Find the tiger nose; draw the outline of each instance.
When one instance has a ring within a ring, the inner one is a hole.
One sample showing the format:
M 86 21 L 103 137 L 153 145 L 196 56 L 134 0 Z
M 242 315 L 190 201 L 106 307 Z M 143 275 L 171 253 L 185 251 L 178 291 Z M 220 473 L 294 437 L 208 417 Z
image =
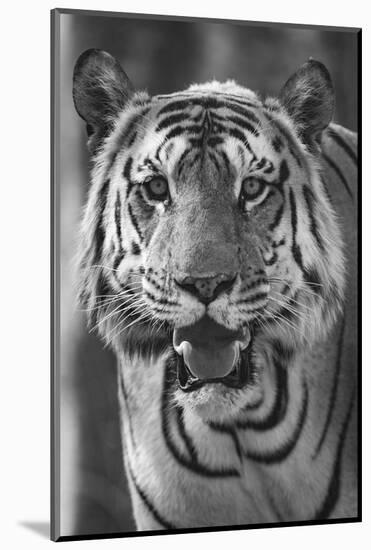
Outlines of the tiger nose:
M 188 276 L 181 279 L 176 279 L 176 283 L 183 289 L 198 298 L 203 303 L 208 304 L 214 300 L 223 292 L 230 290 L 235 281 L 237 274 L 233 273 L 234 274 L 221 274 L 211 277 L 194 277 Z

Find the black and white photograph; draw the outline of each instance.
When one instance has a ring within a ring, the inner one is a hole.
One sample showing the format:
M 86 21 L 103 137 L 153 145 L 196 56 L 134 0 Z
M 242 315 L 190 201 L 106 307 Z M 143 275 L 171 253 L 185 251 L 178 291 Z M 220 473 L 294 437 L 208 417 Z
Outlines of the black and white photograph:
M 60 540 L 247 529 L 360 521 L 359 294 L 359 114 L 361 35 L 360 28 L 225 20 L 150 15 L 56 9 L 52 11 L 53 314 L 52 389 L 52 540 Z

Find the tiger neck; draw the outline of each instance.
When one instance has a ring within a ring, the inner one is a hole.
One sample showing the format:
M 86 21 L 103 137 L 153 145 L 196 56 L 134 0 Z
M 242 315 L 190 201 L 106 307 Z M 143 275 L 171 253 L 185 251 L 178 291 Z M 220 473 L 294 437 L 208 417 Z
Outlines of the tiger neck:
M 266 364 L 263 382 L 263 397 L 232 422 L 207 422 L 187 407 L 180 407 L 171 396 L 175 382 L 170 353 L 166 353 L 154 360 L 119 355 L 119 391 L 125 464 L 133 495 L 138 497 L 134 502 L 134 512 L 139 527 L 148 528 L 208 525 L 239 524 L 329 517 L 336 507 L 338 496 L 332 489 L 339 483 L 338 461 L 344 457 L 343 467 L 350 468 L 353 460 L 354 438 L 354 401 L 352 365 L 342 347 L 344 328 L 341 322 L 326 343 L 315 347 L 306 353 L 293 355 L 288 363 Z M 143 500 L 143 495 L 152 495 L 150 506 L 160 512 L 167 522 L 156 519 L 148 524 L 143 518 L 143 510 L 149 507 Z M 347 433 L 352 439 L 345 445 Z M 329 480 L 328 469 L 332 472 Z
M 322 449 L 324 437 L 331 428 L 331 419 L 326 419 L 324 408 L 339 368 L 336 343 L 341 339 L 343 328 L 341 322 L 334 332 L 334 338 L 305 352 L 296 352 L 289 358 L 279 354 L 272 355 L 271 361 L 264 366 L 261 379 L 260 392 L 231 420 L 204 420 L 195 411 L 176 403 L 172 396 L 175 384 L 175 370 L 171 353 L 165 353 L 156 359 L 128 358 L 123 352 L 119 357 L 120 384 L 124 399 L 123 414 L 131 424 L 131 432 L 138 432 L 143 443 L 147 431 L 143 426 L 162 426 L 162 433 L 170 449 L 178 444 L 179 452 L 183 452 L 193 460 L 196 455 L 202 456 L 206 462 L 218 462 L 221 468 L 227 464 L 239 468 L 243 457 L 266 463 L 277 462 L 290 454 L 296 446 L 304 428 L 311 438 L 318 438 L 318 453 Z M 251 448 L 251 442 L 255 440 L 258 447 L 271 438 L 285 443 L 271 446 L 264 453 Z

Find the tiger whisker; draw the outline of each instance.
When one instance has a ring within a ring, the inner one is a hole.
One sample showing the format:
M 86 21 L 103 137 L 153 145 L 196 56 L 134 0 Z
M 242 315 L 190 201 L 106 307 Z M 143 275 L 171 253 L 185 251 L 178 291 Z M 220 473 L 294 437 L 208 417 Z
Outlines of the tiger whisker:
M 271 317 L 273 320 L 281 322 L 283 324 L 285 324 L 296 333 L 297 331 L 306 342 L 309 346 L 309 342 L 308 340 L 304 334 L 298 327 L 293 324 L 280 314 L 276 312 L 271 312 Z
M 93 332 L 95 330 L 103 323 L 107 321 L 113 316 L 115 315 L 115 312 L 117 314 L 124 309 L 124 305 L 120 303 L 113 311 L 111 311 L 97 322 L 90 330 L 89 332 Z
M 126 304 L 128 303 L 135 304 L 136 302 L 141 300 L 142 298 L 141 296 L 136 294 L 137 295 L 129 296 L 123 296 L 119 295 L 113 298 L 106 300 L 100 299 L 99 303 L 95 306 L 91 308 L 85 308 L 81 310 L 84 311 L 92 311 L 96 309 L 105 309 L 107 310 L 110 305 L 118 302 L 122 304 Z
M 92 331 L 98 328 L 102 323 L 107 321 L 113 316 L 118 313 L 122 310 L 127 309 L 127 303 L 129 302 L 131 306 L 135 308 L 139 305 L 146 305 L 141 301 L 141 297 L 138 297 L 137 301 L 128 299 L 120 301 L 119 305 L 112 311 L 111 311 L 101 319 L 92 327 Z
M 307 293 L 307 294 L 312 296 L 319 300 L 321 300 L 327 303 L 327 299 L 324 297 L 315 292 L 314 292 L 309 289 L 305 287 L 301 287 L 297 289 L 298 292 L 303 293 Z M 290 282 L 286 280 L 281 278 L 273 277 L 269 277 L 267 282 L 277 282 L 285 284 L 289 283 Z M 306 283 L 306 285 L 314 285 L 323 286 L 323 285 L 315 283 Z
M 133 313 L 128 314 L 130 315 L 125 315 L 119 322 L 114 325 L 111 329 L 105 336 L 106 340 L 111 341 L 111 334 L 116 332 L 116 337 L 117 337 L 125 330 L 126 330 L 135 324 L 144 320 L 148 317 L 149 313 L 150 312 L 146 311 L 142 314 L 140 314 L 138 318 L 137 318 L 132 322 L 127 325 L 123 326 L 118 332 L 118 328 L 131 316 L 135 314 Z
M 269 328 L 268 323 L 263 314 L 258 312 L 255 314 L 257 315 L 256 319 L 259 324 L 260 327 L 265 328 Z
M 300 319 L 304 319 L 309 320 L 309 319 L 308 315 L 298 311 L 295 307 L 291 306 L 290 305 L 290 304 L 282 300 L 277 299 L 272 296 L 268 298 L 278 304 L 291 313 Z M 309 307 L 308 309 L 310 311 L 311 311 Z
M 117 297 L 123 296 L 127 294 L 134 294 L 136 293 L 132 290 L 141 290 L 141 287 L 136 288 L 138 289 L 131 289 L 131 288 L 120 291 L 117 293 L 113 294 L 109 294 L 95 295 L 95 298 Z
M 102 308 L 106 308 L 111 304 L 120 301 L 122 301 L 124 297 L 124 299 L 129 299 L 129 296 L 116 295 L 112 297 L 102 296 L 95 297 L 98 299 L 98 303 L 94 306 L 90 308 L 81 308 L 82 311 L 90 311 L 96 309 Z M 133 295 L 133 299 L 135 299 L 137 295 Z
M 128 329 L 133 326 L 133 325 L 142 323 L 145 320 L 151 318 L 151 313 L 147 311 L 147 312 L 144 313 L 136 319 L 127 325 L 125 325 L 122 329 L 117 335 L 118 336 L 122 332 Z
M 278 297 L 287 298 L 287 303 L 290 304 L 295 304 L 301 307 L 302 307 L 310 312 L 314 311 L 313 310 L 313 307 L 310 307 L 309 305 L 299 301 L 294 298 L 289 296 L 285 297 L 284 297 L 277 291 L 272 291 L 275 292 L 280 296 Z

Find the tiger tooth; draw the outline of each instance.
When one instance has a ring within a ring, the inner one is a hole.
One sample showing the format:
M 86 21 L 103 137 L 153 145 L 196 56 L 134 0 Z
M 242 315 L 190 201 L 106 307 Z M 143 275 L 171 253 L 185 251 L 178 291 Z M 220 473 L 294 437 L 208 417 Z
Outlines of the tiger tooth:
M 246 329 L 245 335 L 244 335 L 243 339 L 238 341 L 239 346 L 240 350 L 241 351 L 245 350 L 249 345 L 251 340 L 251 334 L 249 330 L 250 329 Z
M 173 347 L 178 355 L 182 355 L 181 348 L 181 344 L 177 345 L 176 342 L 176 331 L 174 331 L 173 334 Z
M 173 341 L 173 346 L 177 354 L 183 357 L 187 350 L 187 347 L 192 345 L 189 342 L 185 341 L 182 342 L 178 345 L 175 344 L 175 341 Z
M 238 341 L 236 341 L 234 347 L 234 357 L 232 370 L 236 368 L 238 365 L 240 358 L 240 351 L 242 350 L 241 345 L 242 344 Z

